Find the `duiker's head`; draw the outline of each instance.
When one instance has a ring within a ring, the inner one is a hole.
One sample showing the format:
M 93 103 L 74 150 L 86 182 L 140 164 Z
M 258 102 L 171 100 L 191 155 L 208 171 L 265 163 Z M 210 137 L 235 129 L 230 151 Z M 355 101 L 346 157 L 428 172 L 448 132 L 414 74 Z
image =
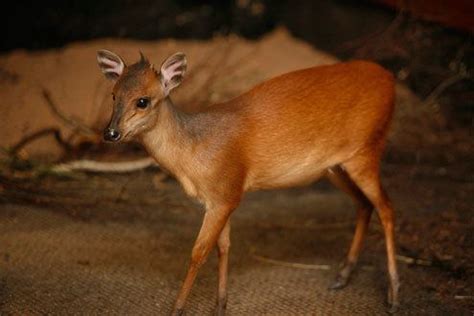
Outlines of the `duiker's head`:
M 114 101 L 114 105 L 112 117 L 108 126 L 104 131 L 104 139 L 107 141 L 113 141 L 126 140 L 152 128 L 156 122 L 159 111 L 156 110 L 164 99 L 169 96 L 170 91 L 179 85 L 182 81 L 186 68 L 186 59 L 184 53 L 176 53 L 164 61 L 159 71 L 155 70 L 152 64 L 140 53 L 141 57 L 137 63 L 127 66 L 119 56 L 107 50 L 100 50 L 97 54 L 97 59 L 100 69 L 108 79 L 115 81 L 112 97 Z

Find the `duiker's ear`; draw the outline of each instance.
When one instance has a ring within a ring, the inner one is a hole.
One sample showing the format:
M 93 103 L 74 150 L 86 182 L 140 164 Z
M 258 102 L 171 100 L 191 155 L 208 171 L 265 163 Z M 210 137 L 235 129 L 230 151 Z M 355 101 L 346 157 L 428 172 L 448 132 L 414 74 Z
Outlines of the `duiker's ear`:
M 107 50 L 99 50 L 97 53 L 97 58 L 98 64 L 102 72 L 103 72 L 107 79 L 115 80 L 119 78 L 123 71 L 125 67 L 125 63 L 123 61 L 119 56 L 114 53 Z
M 186 57 L 184 53 L 179 52 L 174 54 L 164 61 L 161 67 L 160 73 L 161 75 L 161 82 L 165 95 L 168 95 L 170 91 L 179 85 L 182 81 L 186 70 L 187 64 Z

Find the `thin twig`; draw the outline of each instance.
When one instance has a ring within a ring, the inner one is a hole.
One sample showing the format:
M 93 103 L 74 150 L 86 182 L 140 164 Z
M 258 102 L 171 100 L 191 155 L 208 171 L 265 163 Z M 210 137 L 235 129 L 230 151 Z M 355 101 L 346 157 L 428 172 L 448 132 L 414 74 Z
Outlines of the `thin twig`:
M 470 42 L 465 42 L 462 47 L 458 49 L 455 56 L 449 64 L 452 71 L 452 75 L 443 80 L 439 85 L 435 87 L 431 93 L 427 96 L 423 102 L 423 105 L 430 105 L 434 104 L 441 94 L 449 87 L 460 81 L 467 79 L 472 79 L 473 77 L 472 73 L 470 72 L 462 62 L 462 60 L 465 54 L 465 51 L 470 44 Z
M 81 160 L 73 161 L 56 165 L 51 168 L 51 172 L 64 173 L 76 171 L 84 171 L 102 173 L 126 173 L 135 171 L 147 168 L 153 166 L 157 166 L 156 162 L 152 158 L 146 157 L 148 158 L 144 158 L 132 161 L 116 162 L 103 162 L 87 160 Z
M 459 81 L 469 78 L 469 75 L 465 74 L 457 74 L 447 78 L 440 83 L 425 99 L 423 102 L 423 105 L 429 105 L 433 104 L 446 89 L 450 86 L 458 82 Z
M 351 49 L 359 47 L 358 49 L 364 48 L 364 46 L 371 45 L 375 43 L 377 44 L 373 46 L 379 46 L 381 42 L 386 40 L 390 36 L 396 32 L 402 23 L 405 17 L 405 13 L 404 9 L 401 9 L 390 23 L 385 29 L 379 30 L 364 36 L 345 42 L 337 48 L 338 51 L 342 51 Z
M 321 223 L 302 224 L 284 223 L 274 223 L 276 224 L 268 223 L 248 223 L 247 225 L 252 227 L 256 227 L 259 229 L 290 229 L 303 230 L 301 229 L 308 230 L 318 230 L 347 228 L 355 225 L 352 221 L 343 221 L 345 222 Z
M 281 266 L 292 268 L 311 270 L 329 270 L 332 268 L 328 265 L 323 265 L 307 264 L 288 262 L 272 259 L 257 255 L 253 254 L 252 253 L 252 257 L 257 260 L 263 262 Z
M 43 89 L 42 94 L 46 102 L 54 114 L 64 123 L 70 128 L 78 131 L 86 136 L 96 138 L 98 137 L 98 133 L 93 130 L 88 126 L 77 119 L 66 115 L 60 111 L 56 105 L 53 101 L 50 93 L 47 89 Z
M 432 266 L 432 261 L 427 260 L 423 259 L 415 258 L 410 257 L 401 255 L 396 255 L 397 262 L 398 261 L 407 264 L 411 265 L 426 266 Z
M 39 138 L 52 134 L 59 145 L 60 145 L 65 149 L 70 151 L 71 147 L 68 143 L 63 140 L 61 135 L 59 129 L 55 128 L 46 128 L 33 133 L 23 138 L 15 145 L 11 148 L 11 154 L 14 155 L 29 143 Z

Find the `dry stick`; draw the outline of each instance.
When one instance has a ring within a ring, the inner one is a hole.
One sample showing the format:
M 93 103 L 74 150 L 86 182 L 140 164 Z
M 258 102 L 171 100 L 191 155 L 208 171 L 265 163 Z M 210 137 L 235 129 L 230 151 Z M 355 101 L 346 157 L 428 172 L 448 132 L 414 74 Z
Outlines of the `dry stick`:
M 466 49 L 471 45 L 471 41 L 470 39 L 466 41 L 462 44 L 462 45 L 458 50 L 454 58 L 451 62 L 450 64 L 454 63 L 454 64 L 458 69 L 462 61 L 463 56 L 464 57 Z
M 47 129 L 40 130 L 29 135 L 23 138 L 15 145 L 11 148 L 11 153 L 12 155 L 16 155 L 21 149 L 29 143 L 37 139 L 50 134 L 53 134 L 54 138 L 58 143 L 60 145 L 66 149 L 66 150 L 70 150 L 71 146 L 66 142 L 62 139 L 59 129 L 55 128 L 45 128 Z
M 437 86 L 435 88 L 425 99 L 422 103 L 422 105 L 430 105 L 434 104 L 441 94 L 450 86 L 460 81 L 467 79 L 472 79 L 473 75 L 470 71 L 464 68 L 461 68 L 462 63 L 462 59 L 464 55 L 467 44 L 466 42 L 458 51 L 454 59 L 450 63 L 456 71 L 453 75 L 445 79 Z
M 398 261 L 407 264 L 411 265 L 426 266 L 432 266 L 432 261 L 416 258 L 409 257 L 401 255 L 396 255 L 397 262 Z
M 286 267 L 303 269 L 312 270 L 329 270 L 331 269 L 330 265 L 324 265 L 304 264 L 291 262 L 287 262 L 268 258 L 258 255 L 252 253 L 252 257 L 257 260 L 262 262 L 269 263 L 277 265 Z M 432 262 L 427 260 L 419 259 L 398 255 L 396 257 L 398 261 L 408 264 L 414 265 L 425 266 L 431 266 Z
M 42 94 L 48 105 L 54 114 L 63 122 L 70 128 L 74 129 L 83 134 L 90 137 L 97 138 L 99 134 L 93 130 L 88 126 L 77 119 L 66 115 L 61 112 L 52 100 L 50 92 L 46 89 L 42 88 Z
M 375 41 L 381 41 L 388 36 L 398 28 L 402 22 L 404 17 L 404 11 L 402 8 L 398 13 L 391 23 L 384 29 L 353 40 L 345 42 L 340 46 L 339 50 L 343 49 L 347 50 L 348 49 L 359 47 Z
M 352 221 L 344 221 L 346 222 L 326 223 L 322 223 L 306 225 L 306 224 L 301 225 L 288 223 L 284 224 L 270 224 L 256 223 L 258 224 L 252 223 L 246 223 L 245 226 L 255 227 L 261 229 L 291 229 L 300 230 L 304 229 L 307 230 L 319 230 L 330 229 L 330 230 L 334 229 L 347 228 L 355 225 Z M 372 228 L 376 227 L 379 232 L 381 228 L 377 226 L 372 224 Z
M 56 165 L 51 168 L 51 171 L 55 172 L 62 173 L 77 171 L 85 171 L 103 173 L 126 173 L 135 171 L 147 168 L 153 166 L 158 166 L 156 162 L 152 158 L 148 157 L 132 161 L 116 162 L 103 162 L 88 160 L 81 160 L 73 161 Z
M 435 103 L 435 102 L 442 93 L 450 86 L 458 82 L 459 81 L 466 79 L 470 77 L 468 74 L 457 74 L 447 78 L 440 83 L 429 95 L 422 103 L 422 105 L 431 105 Z
M 281 266 L 285 267 L 302 269 L 311 270 L 329 270 L 332 268 L 328 265 L 323 265 L 307 264 L 288 262 L 272 259 L 267 258 L 259 255 L 252 254 L 252 257 L 257 260 L 263 262 Z

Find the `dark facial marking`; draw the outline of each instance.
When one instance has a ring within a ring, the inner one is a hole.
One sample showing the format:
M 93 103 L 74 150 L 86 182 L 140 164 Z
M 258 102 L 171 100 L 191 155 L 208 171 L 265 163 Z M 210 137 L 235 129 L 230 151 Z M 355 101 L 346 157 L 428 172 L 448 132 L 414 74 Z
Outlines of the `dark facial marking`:
M 108 126 L 108 129 L 114 130 L 118 130 L 118 125 L 122 116 L 123 112 L 124 106 L 122 102 L 118 102 L 120 103 L 115 104 L 112 115 L 111 120 Z

